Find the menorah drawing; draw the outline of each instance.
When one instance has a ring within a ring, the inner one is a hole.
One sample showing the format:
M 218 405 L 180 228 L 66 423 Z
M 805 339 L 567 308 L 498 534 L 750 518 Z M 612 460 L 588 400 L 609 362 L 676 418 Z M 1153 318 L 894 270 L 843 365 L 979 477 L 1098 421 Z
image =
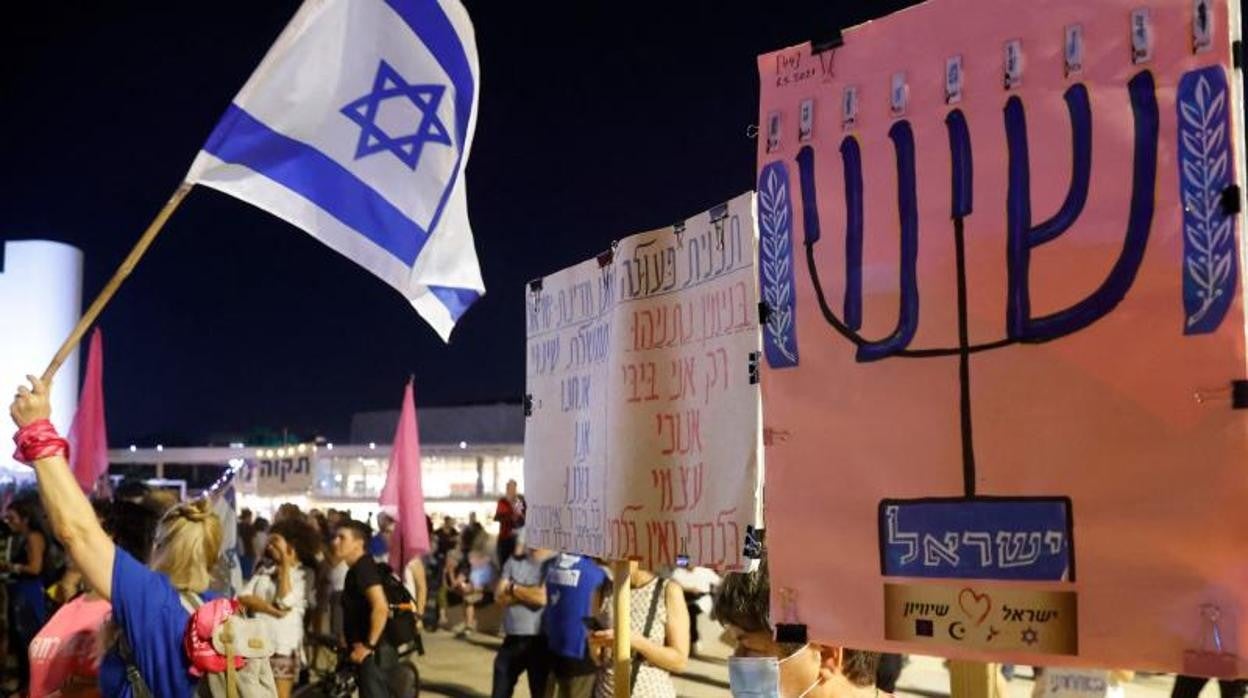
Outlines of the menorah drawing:
M 1074 579 L 1073 514 L 1069 497 L 994 497 L 978 492 L 971 403 L 972 356 L 1013 346 L 1054 342 L 1093 325 L 1117 308 L 1131 289 L 1148 248 L 1155 208 L 1160 118 L 1153 72 L 1142 68 L 1128 80 L 1126 92 L 1132 118 L 1130 193 L 1120 251 L 1103 279 L 1080 300 L 1056 312 L 1037 316 L 1031 303 L 1031 258 L 1033 250 L 1060 237 L 1078 223 L 1088 199 L 1093 167 L 1093 112 L 1088 86 L 1076 81 L 1063 94 L 1069 121 L 1071 170 L 1066 195 L 1054 215 L 1037 222 L 1033 218 L 1027 116 L 1023 98 L 1010 94 L 1001 111 L 1007 151 L 1006 252 L 1006 313 L 1003 336 L 993 341 L 970 343 L 968 325 L 965 220 L 974 213 L 971 133 L 962 109 L 950 108 L 943 119 L 951 163 L 949 212 L 956 268 L 957 346 L 913 346 L 921 313 L 918 273 L 920 218 L 917 201 L 916 142 L 911 120 L 897 117 L 887 131 L 895 162 L 899 249 L 897 322 L 891 333 L 875 339 L 863 335 L 863 281 L 864 198 L 863 153 L 858 137 L 851 131 L 839 143 L 844 213 L 844 289 L 838 313 L 825 291 L 815 249 L 825 242 L 816 190 L 821 164 L 812 145 L 801 146 L 794 157 L 807 271 L 824 323 L 854 346 L 856 363 L 958 357 L 960 430 L 963 492 L 960 497 L 881 501 L 879 512 L 881 567 L 884 575 L 1057 581 Z M 1181 134 L 1185 206 L 1185 302 L 1188 334 L 1216 328 L 1230 303 L 1235 282 L 1234 245 L 1229 212 L 1214 210 L 1229 180 L 1224 159 L 1230 154 L 1223 113 L 1227 84 L 1219 66 L 1187 73 L 1180 86 L 1180 126 L 1195 131 Z M 792 228 L 788 162 L 775 160 L 762 167 L 759 180 L 760 270 L 766 316 L 765 349 L 773 369 L 798 364 L 793 291 Z

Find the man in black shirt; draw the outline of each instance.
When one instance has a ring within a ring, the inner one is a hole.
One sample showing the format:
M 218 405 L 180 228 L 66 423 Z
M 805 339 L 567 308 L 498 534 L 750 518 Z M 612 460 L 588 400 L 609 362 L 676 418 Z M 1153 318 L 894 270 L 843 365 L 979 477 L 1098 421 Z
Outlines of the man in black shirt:
M 389 615 L 389 608 L 382 585 L 381 573 L 372 557 L 367 554 L 366 546 L 372 535 L 370 527 L 362 522 L 351 520 L 340 525 L 334 541 L 335 553 L 349 565 L 342 596 L 343 618 L 343 639 L 350 650 L 350 660 L 357 665 L 357 680 L 360 698 L 390 698 L 389 680 L 398 666 L 397 650 L 384 640 L 384 631 Z
M 468 521 L 463 530 L 460 539 L 460 548 L 466 562 L 468 554 L 474 551 L 481 542 L 481 538 L 485 535 L 485 531 L 482 525 L 479 523 L 475 512 L 470 512 Z

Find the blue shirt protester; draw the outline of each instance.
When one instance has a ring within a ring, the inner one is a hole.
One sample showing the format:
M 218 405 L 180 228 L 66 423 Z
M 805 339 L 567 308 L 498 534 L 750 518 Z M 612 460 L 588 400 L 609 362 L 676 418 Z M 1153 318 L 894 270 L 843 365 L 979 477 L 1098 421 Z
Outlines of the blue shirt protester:
M 591 609 L 593 594 L 606 580 L 605 572 L 589 558 L 565 554 L 561 554 L 548 562 L 545 580 L 548 602 L 542 621 L 549 649 L 558 656 L 574 659 L 586 658 L 588 633 L 583 619 L 594 614 L 596 609 Z
M 190 615 L 183 606 L 179 594 L 166 576 L 142 565 L 119 547 L 115 555 L 112 580 L 112 618 L 129 643 L 135 664 L 153 695 L 162 698 L 192 698 L 199 681 L 189 673 L 190 662 L 183 648 L 183 637 Z M 114 648 L 104 656 L 100 664 L 99 683 L 102 695 L 112 698 L 133 698 L 133 691 L 126 677 L 126 665 Z

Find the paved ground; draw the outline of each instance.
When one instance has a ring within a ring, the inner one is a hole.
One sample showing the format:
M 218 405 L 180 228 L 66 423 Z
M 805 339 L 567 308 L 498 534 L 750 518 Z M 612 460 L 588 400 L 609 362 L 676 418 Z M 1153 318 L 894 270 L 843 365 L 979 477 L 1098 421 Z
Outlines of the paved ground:
M 483 697 L 489 695 L 492 676 L 493 653 L 500 640 L 479 634 L 462 641 L 445 631 L 425 635 L 427 655 L 419 661 L 423 687 L 422 696 Z M 949 695 L 949 678 L 939 658 L 915 657 L 903 672 L 899 685 L 898 695 L 905 698 L 942 698 Z M 677 694 L 694 698 L 728 695 L 726 662 L 723 658 L 691 659 L 689 673 L 677 679 Z M 1138 677 L 1126 690 L 1126 698 L 1168 698 L 1173 679 L 1167 676 Z M 1019 677 L 1009 683 L 1009 698 L 1031 698 L 1033 684 L 1030 678 L 1030 669 L 1021 668 Z M 531 698 L 523 679 L 515 694 L 516 698 Z M 1216 684 L 1211 683 L 1200 698 L 1217 698 Z M 708 653 L 722 654 L 722 647 L 707 647 Z

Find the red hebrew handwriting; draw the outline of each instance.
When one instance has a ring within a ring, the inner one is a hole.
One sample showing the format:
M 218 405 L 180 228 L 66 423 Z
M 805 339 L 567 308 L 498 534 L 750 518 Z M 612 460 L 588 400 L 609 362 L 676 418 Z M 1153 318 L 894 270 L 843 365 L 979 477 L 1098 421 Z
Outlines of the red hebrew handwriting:
M 741 568 L 745 526 L 755 522 L 758 489 L 759 391 L 747 378 L 751 353 L 758 350 L 759 339 L 750 197 L 745 195 L 675 228 L 622 239 L 610 254 L 543 278 L 531 286 L 527 314 L 528 402 L 531 414 L 526 424 L 526 491 L 531 513 L 526 529 L 532 545 L 614 559 L 634 558 L 650 570 L 672 564 L 683 554 L 693 563 L 728 570 Z

